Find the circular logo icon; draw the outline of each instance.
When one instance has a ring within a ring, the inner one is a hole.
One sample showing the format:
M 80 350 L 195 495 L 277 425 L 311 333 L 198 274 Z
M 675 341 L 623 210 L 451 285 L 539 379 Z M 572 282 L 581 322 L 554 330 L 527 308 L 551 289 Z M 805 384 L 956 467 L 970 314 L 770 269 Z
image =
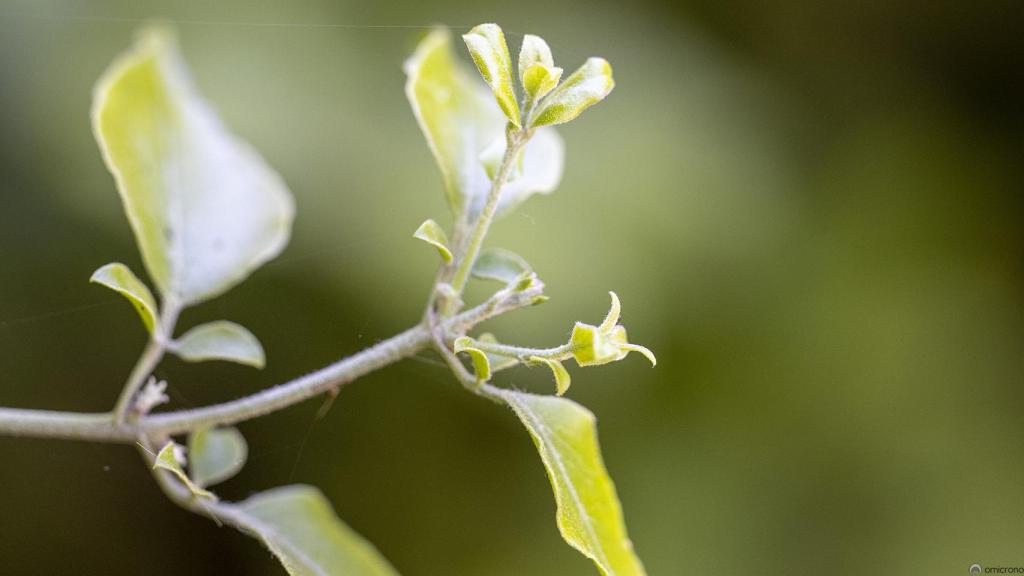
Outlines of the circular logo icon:
M 975 563 L 976 564 L 972 564 L 969 568 L 969 572 L 972 574 L 981 574 L 982 572 L 982 568 L 979 564 Z

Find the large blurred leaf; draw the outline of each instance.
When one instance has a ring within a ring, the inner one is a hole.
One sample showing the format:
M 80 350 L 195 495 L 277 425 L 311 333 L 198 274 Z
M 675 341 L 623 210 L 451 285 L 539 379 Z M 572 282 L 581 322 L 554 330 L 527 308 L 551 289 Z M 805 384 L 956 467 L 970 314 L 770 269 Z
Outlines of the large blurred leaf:
M 587 409 L 568 399 L 522 393 L 510 390 L 501 390 L 497 392 L 514 411 L 528 430 L 536 445 L 549 475 L 557 505 L 557 523 L 562 536 L 568 543 L 595 562 L 602 573 L 608 576 L 645 575 L 643 565 L 635 554 L 626 532 L 620 504 L 614 486 L 603 463 L 598 443 L 594 415 Z
M 118 58 L 107 70 L 94 88 L 93 129 L 108 167 L 113 174 L 150 277 L 164 295 L 184 304 L 191 304 L 217 296 L 245 278 L 252 270 L 279 253 L 287 243 L 294 211 L 292 198 L 281 179 L 250 146 L 230 134 L 195 90 L 173 37 L 166 30 L 148 29 L 140 34 L 134 47 Z
M 294 485 L 274 489 L 257 494 L 240 503 L 223 506 L 240 529 L 251 532 L 265 543 L 292 576 L 397 576 L 397 572 L 372 545 L 339 520 L 326 498 L 314 486 Z
M 418 121 L 442 174 L 449 204 L 457 218 L 466 210 L 471 219 L 481 211 L 492 183 L 481 158 L 486 151 L 488 156 L 500 158 L 504 151 L 506 118 L 485 88 L 457 58 L 452 45 L 450 32 L 439 28 L 432 31 L 420 44 L 404 66 L 407 76 L 406 93 Z M 561 178 L 564 153 L 561 139 L 550 127 L 537 130 L 523 152 L 522 160 L 503 191 L 498 213 L 504 214 L 534 193 L 549 193 L 556 188 Z
M 531 271 L 530 265 L 519 255 L 508 250 L 490 247 L 482 250 L 475 261 L 471 270 L 473 276 L 480 279 L 497 281 L 506 284 L 513 282 L 524 274 Z

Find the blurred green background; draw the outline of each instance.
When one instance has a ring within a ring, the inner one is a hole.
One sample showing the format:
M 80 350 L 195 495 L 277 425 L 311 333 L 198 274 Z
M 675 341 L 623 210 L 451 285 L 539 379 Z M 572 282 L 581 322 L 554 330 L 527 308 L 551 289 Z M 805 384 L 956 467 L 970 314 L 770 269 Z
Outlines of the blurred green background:
M 465 3 L 46 1 L 2 1 L 0 13 L 0 405 L 88 411 L 109 409 L 145 338 L 131 307 L 87 280 L 94 268 L 116 259 L 143 270 L 113 184 L 90 134 L 91 85 L 143 21 L 154 16 L 175 21 L 198 84 L 233 129 L 252 142 L 285 177 L 298 201 L 294 238 L 285 253 L 228 294 L 185 313 L 181 328 L 223 317 L 243 323 L 261 338 L 269 357 L 267 369 L 165 361 L 156 374 L 170 381 L 174 408 L 197 406 L 242 395 L 307 372 L 405 328 L 419 319 L 437 257 L 409 236 L 425 217 L 448 223 L 440 180 L 404 97 L 401 63 L 428 24 L 446 23 L 461 31 L 486 20 L 502 23 L 515 50 L 524 32 L 544 35 L 567 70 L 596 54 L 612 61 L 618 85 L 609 99 L 564 128 L 568 165 L 558 193 L 534 199 L 496 226 L 491 243 L 523 253 L 549 285 L 550 302 L 488 325 L 506 341 L 545 346 L 563 342 L 574 320 L 600 321 L 611 288 L 621 295 L 630 336 L 659 354 L 656 370 L 637 357 L 601 368 L 574 369 L 571 396 L 597 413 L 605 459 L 618 487 L 632 538 L 651 574 L 963 574 L 970 563 L 1024 565 L 1024 209 L 1024 47 L 1020 6 L 1011 1 L 818 3 L 807 0 L 559 3 L 533 0 Z M 326 419 L 315 421 L 319 400 L 241 426 L 252 449 L 248 467 L 220 491 L 232 500 L 271 486 L 300 482 L 321 486 L 345 521 L 373 541 L 404 575 L 594 574 L 593 566 L 559 540 L 547 478 L 526 434 L 508 411 L 466 395 L 426 353 L 347 386 Z M 279 574 L 268 552 L 246 537 L 175 508 L 160 494 L 132 448 L 0 437 L 0 572 L 7 574 Z M 516 369 L 499 383 L 543 392 L 553 386 L 544 370 Z

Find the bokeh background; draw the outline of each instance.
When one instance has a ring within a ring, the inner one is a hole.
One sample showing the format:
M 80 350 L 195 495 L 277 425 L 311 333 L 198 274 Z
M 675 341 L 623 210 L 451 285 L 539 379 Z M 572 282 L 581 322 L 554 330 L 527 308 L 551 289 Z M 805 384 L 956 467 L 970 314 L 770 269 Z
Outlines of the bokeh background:
M 252 328 L 269 352 L 266 370 L 166 360 L 156 374 L 170 381 L 174 407 L 197 406 L 242 395 L 304 373 L 403 329 L 419 319 L 437 258 L 409 235 L 427 217 L 449 222 L 438 175 L 405 100 L 400 65 L 428 24 L 445 23 L 460 31 L 485 20 L 502 23 L 515 50 L 526 31 L 547 37 L 561 66 L 572 69 L 594 53 L 612 61 L 618 85 L 610 98 L 561 130 L 568 146 L 566 177 L 556 195 L 536 198 L 496 226 L 491 242 L 523 253 L 548 284 L 551 302 L 490 324 L 504 340 L 541 346 L 561 343 L 574 320 L 599 321 L 612 288 L 622 297 L 631 337 L 658 352 L 653 371 L 641 358 L 574 372 L 572 396 L 598 414 L 605 460 L 618 486 L 632 538 L 651 574 L 963 574 L 971 563 L 1024 566 L 1024 209 L 1024 45 L 1017 2 L 854 2 L 687 0 L 676 2 L 302 2 L 2 1 L 0 7 L 0 404 L 93 412 L 109 409 L 145 338 L 134 312 L 114 294 L 86 283 L 94 268 L 116 259 L 143 270 L 114 188 L 89 131 L 91 85 L 143 21 L 156 17 L 175 22 L 198 84 L 233 129 L 255 144 L 288 181 L 299 205 L 293 240 L 284 254 L 230 293 L 185 313 L 181 327 L 226 317 Z M 558 539 L 548 481 L 530 441 L 510 412 L 465 394 L 428 354 L 347 386 L 326 418 L 316 421 L 319 400 L 240 426 L 250 443 L 250 464 L 220 491 L 232 500 L 271 486 L 300 482 L 321 486 L 343 519 L 375 543 L 404 575 L 587 575 L 593 566 Z M 132 448 L 0 437 L 0 572 L 7 574 L 281 574 L 268 552 L 246 537 L 180 511 L 162 497 Z M 546 371 L 519 369 L 503 375 L 499 383 L 542 392 L 552 387 Z

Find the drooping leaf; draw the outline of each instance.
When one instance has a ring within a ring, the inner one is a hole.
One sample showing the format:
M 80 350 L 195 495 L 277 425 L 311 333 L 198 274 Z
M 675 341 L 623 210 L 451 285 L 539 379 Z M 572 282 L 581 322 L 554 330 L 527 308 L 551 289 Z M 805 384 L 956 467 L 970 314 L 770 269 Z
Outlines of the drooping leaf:
M 485 88 L 457 58 L 452 45 L 450 32 L 438 27 L 427 35 L 403 66 L 407 75 L 406 95 L 442 175 L 449 205 L 458 220 L 464 213 L 472 221 L 482 210 L 491 186 L 491 179 L 484 165 L 486 158 L 501 160 L 505 150 L 505 131 L 506 119 Z M 525 148 L 520 164 L 504 188 L 499 202 L 498 215 L 503 215 L 534 193 L 551 193 L 561 180 L 564 152 L 562 140 L 552 128 L 539 128 Z
M 499 106 L 511 123 L 518 127 L 521 126 L 520 112 L 516 98 L 512 75 L 511 60 L 503 32 L 497 24 L 482 24 L 475 27 L 463 36 L 473 60 L 484 79 L 490 87 Z
M 448 238 L 443 228 L 432 219 L 428 219 L 422 223 L 418 229 L 414 232 L 414 237 L 430 244 L 436 248 L 445 262 L 451 262 L 453 257 L 448 245 Z
M 514 279 L 513 283 L 508 286 L 515 292 L 522 292 L 532 288 L 538 287 L 543 288 L 544 284 L 535 273 L 527 271 L 521 274 Z M 534 302 L 535 304 L 543 302 L 548 299 L 545 297 L 540 300 Z
M 478 382 L 485 382 L 491 379 L 491 368 L 488 355 L 477 347 L 472 338 L 466 337 L 460 337 L 454 341 L 454 353 L 465 353 L 469 355 L 474 367 L 475 375 Z
M 240 503 L 221 506 L 231 521 L 263 542 L 292 576 L 397 576 L 397 572 L 374 547 L 340 520 L 325 497 L 313 486 L 293 485 L 274 489 L 257 494 Z
M 170 348 L 174 353 L 186 361 L 195 362 L 210 360 L 224 360 L 260 368 L 265 366 L 265 355 L 261 345 L 254 335 L 245 328 L 233 322 L 221 320 L 208 323 L 192 328 L 174 342 Z
M 186 306 L 217 296 L 247 277 L 258 266 L 277 255 L 287 243 L 294 211 L 292 198 L 283 181 L 251 147 L 228 132 L 194 88 L 173 36 L 164 29 L 144 29 L 132 49 L 120 56 L 103 75 L 95 87 L 92 116 L 94 133 L 115 180 L 149 275 L 163 295 Z
M 90 278 L 90 282 L 105 286 L 119 293 L 129 300 L 138 313 L 147 330 L 152 334 L 158 322 L 157 304 L 150 290 L 126 265 L 119 263 L 110 263 L 96 270 Z
M 541 396 L 508 390 L 498 390 L 497 394 L 512 408 L 529 432 L 537 447 L 551 482 L 557 506 L 556 520 L 563 538 L 572 546 L 591 559 L 605 576 L 633 576 L 646 574 L 644 568 L 634 551 L 627 534 L 618 497 L 601 457 L 593 413 L 569 399 L 547 396 Z
M 604 99 L 614 88 L 611 65 L 602 58 L 592 57 L 541 101 L 530 122 L 532 126 L 540 126 L 561 124 L 572 120 L 588 107 Z
M 179 460 L 178 454 L 181 453 L 181 446 L 172 441 L 168 441 L 159 452 L 156 457 L 154 464 L 154 469 L 159 468 L 166 470 L 175 475 L 189 490 L 193 496 L 212 500 L 216 499 L 215 495 L 199 486 L 192 481 L 185 472 Z
M 524 273 L 532 271 L 530 265 L 519 255 L 511 251 L 499 248 L 486 248 L 481 251 L 473 265 L 471 273 L 476 278 L 487 280 L 492 280 L 507 284 L 517 279 Z
M 248 449 L 246 441 L 239 431 L 233 427 L 202 428 L 190 434 L 188 443 L 189 469 L 193 481 L 200 487 L 211 486 L 231 478 L 241 470 L 247 458 Z
M 537 364 L 542 363 L 548 366 L 552 371 L 556 384 L 556 392 L 557 396 L 563 396 L 569 388 L 571 384 L 571 377 L 567 370 L 560 361 L 539 356 L 532 356 L 530 359 L 531 362 Z

